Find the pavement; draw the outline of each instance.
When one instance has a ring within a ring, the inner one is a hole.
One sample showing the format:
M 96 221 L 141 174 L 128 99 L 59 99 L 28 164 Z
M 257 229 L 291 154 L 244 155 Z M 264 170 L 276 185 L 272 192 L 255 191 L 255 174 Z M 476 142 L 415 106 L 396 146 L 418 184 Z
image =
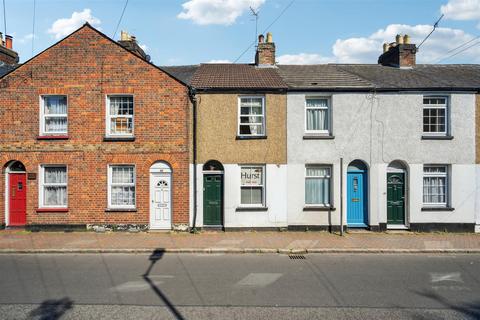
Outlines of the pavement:
M 31 232 L 20 230 L 1 230 L 0 235 L 0 253 L 149 253 L 155 250 L 159 252 L 188 253 L 278 253 L 282 254 L 303 253 L 480 253 L 480 234 L 428 233 L 394 232 L 383 233 L 367 232 L 356 232 L 348 233 L 343 236 L 326 232 L 204 232 L 196 234 L 171 232 L 140 232 L 136 233 L 122 232 L 109 232 L 103 233 L 91 232 Z
M 152 253 L 38 254 L 0 254 L 0 319 L 267 319 L 370 319 L 417 319 L 426 320 L 449 319 L 480 319 L 480 254 L 314 254 L 305 255 L 303 259 L 293 259 L 287 255 L 273 254 L 194 254 L 156 252 Z

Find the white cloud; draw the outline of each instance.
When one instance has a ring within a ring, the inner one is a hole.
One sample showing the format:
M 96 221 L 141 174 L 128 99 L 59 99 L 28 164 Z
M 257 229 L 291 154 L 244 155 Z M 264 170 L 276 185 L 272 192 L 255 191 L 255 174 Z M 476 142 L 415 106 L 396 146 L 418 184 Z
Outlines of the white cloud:
M 39 38 L 32 33 L 30 33 L 22 37 L 16 39 L 17 42 L 21 44 L 24 44 L 32 40 L 33 38 L 37 39 Z
M 225 25 L 230 25 L 235 23 L 236 19 L 249 10 L 249 7 L 258 8 L 266 1 L 264 0 L 192 0 L 182 3 L 183 11 L 176 16 L 180 19 L 191 20 L 195 23 L 201 25 L 208 25 L 212 24 Z
M 442 14 L 444 14 L 446 19 L 457 20 L 480 20 L 480 0 L 450 0 L 446 5 L 442 5 L 440 10 Z
M 215 64 L 229 63 L 233 63 L 229 60 L 225 59 L 213 59 L 215 60 L 211 60 L 206 63 Z
M 71 18 L 63 18 L 56 20 L 48 30 L 47 32 L 54 35 L 55 39 L 60 39 L 68 35 L 80 27 L 86 22 L 89 22 L 93 26 L 98 26 L 102 22 L 91 14 L 91 10 L 87 8 L 80 12 L 73 12 Z
M 319 54 L 303 53 L 299 54 L 287 54 L 277 57 L 277 62 L 284 65 L 291 64 L 321 64 L 335 62 L 335 57 L 326 57 Z
M 280 56 L 277 60 L 282 64 L 310 64 L 336 62 L 339 63 L 376 63 L 379 57 L 382 53 L 383 43 L 387 43 L 394 42 L 396 34 L 406 34 L 410 35 L 411 43 L 419 44 L 430 32 L 434 28 L 430 25 L 418 25 L 414 26 L 399 24 L 392 24 L 383 29 L 380 29 L 368 36 L 364 37 L 357 37 L 342 39 L 337 39 L 332 48 L 332 56 L 324 56 L 317 54 L 292 54 Z M 444 28 L 437 28 L 435 31 L 419 50 L 417 54 L 417 63 L 433 63 L 444 57 L 457 51 L 449 52 L 449 51 L 476 37 L 460 29 Z M 480 63 L 480 46 L 475 46 L 455 57 L 470 63 Z M 450 62 L 450 60 L 442 61 L 443 62 Z

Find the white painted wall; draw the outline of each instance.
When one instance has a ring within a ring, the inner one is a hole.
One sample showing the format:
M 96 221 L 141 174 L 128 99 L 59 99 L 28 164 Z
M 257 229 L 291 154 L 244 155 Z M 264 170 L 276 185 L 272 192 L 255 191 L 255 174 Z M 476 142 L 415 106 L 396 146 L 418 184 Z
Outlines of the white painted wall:
M 348 164 L 355 159 L 363 160 L 369 167 L 369 216 L 370 226 L 386 222 L 386 174 L 387 166 L 391 161 L 400 160 L 408 164 L 408 187 L 409 191 L 407 219 L 411 222 L 475 222 L 475 202 L 478 197 L 475 163 L 475 95 L 467 93 L 443 93 L 450 96 L 451 130 L 454 140 L 422 140 L 422 127 L 423 95 L 428 93 L 369 94 L 361 93 L 340 93 L 330 94 L 332 109 L 332 132 L 335 138 L 331 140 L 304 140 L 305 124 L 305 97 L 319 95 L 318 93 L 291 93 L 287 96 L 287 117 L 288 137 L 287 146 L 288 168 L 288 224 L 293 225 L 329 225 L 328 212 L 304 212 L 304 186 L 305 164 L 334 164 L 334 206 L 338 209 L 332 212 L 330 218 L 333 224 L 338 224 L 340 213 L 340 176 L 339 159 L 344 157 L 344 205 L 346 201 L 346 173 Z M 447 212 L 422 212 L 423 164 L 451 164 L 451 202 L 455 210 Z M 345 223 L 347 210 L 345 205 L 344 212 Z
M 236 211 L 240 204 L 240 165 L 236 164 L 223 164 L 224 168 L 224 227 L 228 228 L 237 227 L 283 227 L 287 226 L 287 192 L 286 188 L 287 180 L 287 165 L 266 164 L 265 175 L 266 183 L 266 201 L 267 211 L 250 212 Z M 197 164 L 197 199 L 198 203 L 197 210 L 197 221 L 196 225 L 199 227 L 203 226 L 203 164 Z

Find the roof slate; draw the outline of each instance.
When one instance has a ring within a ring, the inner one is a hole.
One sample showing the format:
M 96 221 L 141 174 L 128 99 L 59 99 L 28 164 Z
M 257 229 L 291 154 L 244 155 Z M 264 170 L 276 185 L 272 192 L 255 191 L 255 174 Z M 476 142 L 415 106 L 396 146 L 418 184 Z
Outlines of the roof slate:
M 193 76 L 199 67 L 199 65 L 186 65 L 184 66 L 160 66 L 161 69 L 173 76 L 182 81 L 186 84 L 191 85 L 192 80 Z
M 192 79 L 192 85 L 198 89 L 202 90 L 213 89 L 287 89 L 287 85 L 280 76 L 276 68 L 257 67 L 252 64 L 201 64 L 195 73 Z

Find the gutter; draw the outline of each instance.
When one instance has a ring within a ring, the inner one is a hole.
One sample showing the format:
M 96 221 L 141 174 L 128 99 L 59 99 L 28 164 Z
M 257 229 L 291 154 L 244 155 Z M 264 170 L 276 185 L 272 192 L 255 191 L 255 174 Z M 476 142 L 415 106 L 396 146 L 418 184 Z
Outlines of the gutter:
M 197 104 L 196 89 L 188 85 L 189 97 L 191 102 L 193 106 L 193 125 L 192 123 L 193 129 L 192 136 L 193 160 L 192 158 L 193 166 L 193 217 L 191 233 L 196 233 L 197 205 L 197 147 Z

